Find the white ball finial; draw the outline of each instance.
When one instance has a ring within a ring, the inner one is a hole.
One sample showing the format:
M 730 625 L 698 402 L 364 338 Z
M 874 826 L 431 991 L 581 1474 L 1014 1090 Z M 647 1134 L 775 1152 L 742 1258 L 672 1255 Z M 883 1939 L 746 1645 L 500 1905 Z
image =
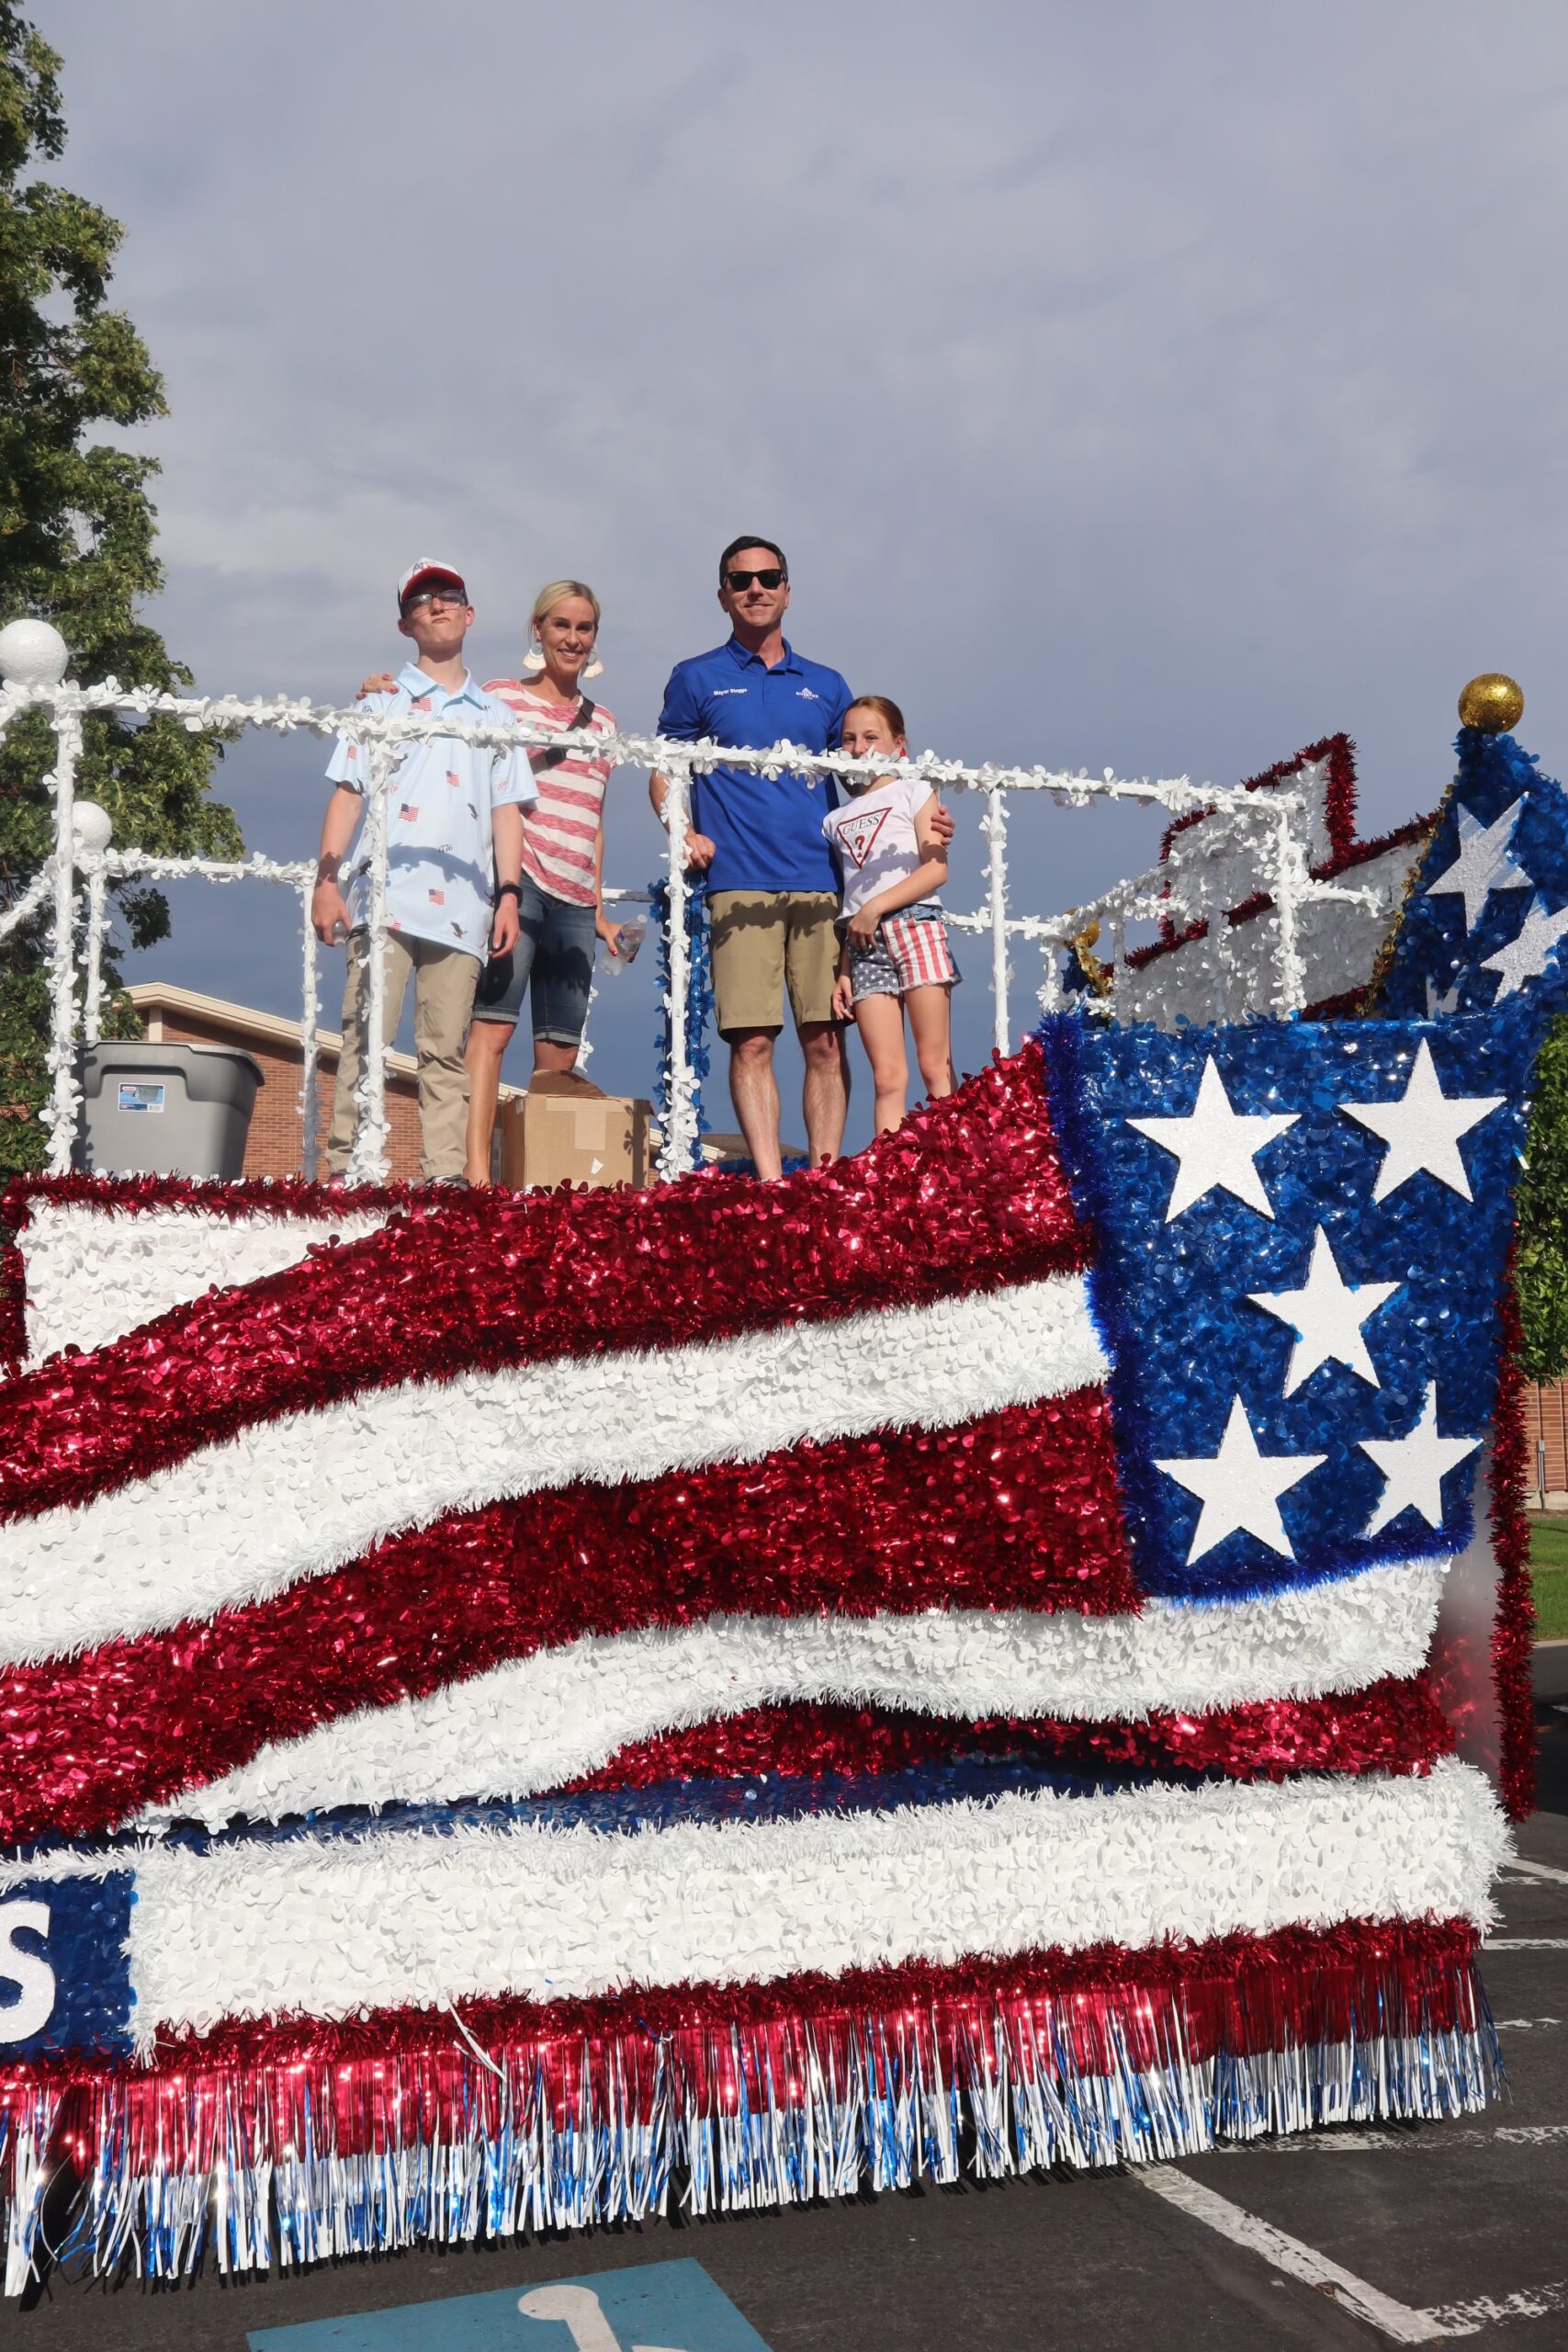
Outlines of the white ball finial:
M 112 839 L 112 821 L 107 812 L 99 805 L 90 801 L 79 800 L 73 804 L 73 817 L 74 851 L 77 856 L 100 854 L 107 849 Z
M 57 684 L 64 678 L 70 657 L 64 639 L 50 623 L 33 618 L 19 618 L 0 628 L 0 678 L 10 686 L 44 686 Z

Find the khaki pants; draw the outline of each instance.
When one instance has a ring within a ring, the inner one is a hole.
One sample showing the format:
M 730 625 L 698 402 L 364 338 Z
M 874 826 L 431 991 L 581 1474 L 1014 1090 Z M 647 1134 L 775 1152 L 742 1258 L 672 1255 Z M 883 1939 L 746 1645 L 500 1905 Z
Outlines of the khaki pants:
M 465 1171 L 468 1088 L 463 1054 L 480 965 L 474 956 L 413 936 L 391 935 L 386 945 L 384 1034 L 389 1043 L 396 1034 L 411 974 L 415 975 L 415 1035 L 423 1174 L 426 1179 L 461 1176 Z M 365 1043 L 368 978 L 367 934 L 356 930 L 348 942 L 348 968 L 342 1016 L 343 1037 L 326 1155 L 329 1170 L 337 1175 L 347 1166 L 357 1120 L 355 1095 Z
M 796 1027 L 830 1023 L 840 950 L 835 922 L 840 902 L 835 893 L 724 890 L 709 894 L 711 957 L 716 1025 L 722 1036 L 745 1029 L 781 1029 L 785 989 Z

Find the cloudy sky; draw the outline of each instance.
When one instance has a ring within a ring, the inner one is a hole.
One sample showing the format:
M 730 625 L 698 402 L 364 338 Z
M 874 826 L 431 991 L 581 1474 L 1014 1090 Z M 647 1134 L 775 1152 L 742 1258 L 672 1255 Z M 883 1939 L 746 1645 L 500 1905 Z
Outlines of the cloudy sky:
M 591 579 L 605 605 L 604 698 L 628 727 L 650 728 L 671 662 L 716 640 L 716 552 L 735 529 L 765 529 L 790 551 L 796 643 L 905 703 L 917 743 L 951 753 L 1234 781 L 1338 727 L 1358 737 L 1367 831 L 1431 805 L 1446 778 L 1457 688 L 1480 668 L 1512 670 L 1529 696 L 1522 737 L 1560 770 L 1568 750 L 1560 576 L 1564 534 L 1562 233 L 1568 179 L 1568 34 L 1560 0 L 799 0 L 770 13 L 684 0 L 545 9 L 531 0 L 33 0 L 39 26 L 63 52 L 71 142 L 56 176 L 107 207 L 128 231 L 116 286 L 166 376 L 173 419 L 157 430 L 167 638 L 207 686 L 340 696 L 394 651 L 392 581 L 421 552 L 462 563 L 478 604 L 477 669 L 511 669 L 534 587 L 561 571 Z M 179 904 L 177 935 L 147 969 L 289 1011 L 295 955 L 280 907 Z M 1019 896 L 1046 912 L 1147 859 L 1150 827 L 1054 813 L 1019 825 Z M 254 847 L 310 852 L 320 808 L 310 751 L 235 757 L 227 782 Z M 605 1004 L 596 1076 L 643 1086 L 652 1012 L 644 966 Z M 613 877 L 646 879 L 660 845 L 637 778 L 622 777 L 610 825 Z M 980 955 L 971 946 L 959 1057 L 973 1065 L 987 1041 Z M 952 899 L 976 904 L 978 857 L 964 849 Z

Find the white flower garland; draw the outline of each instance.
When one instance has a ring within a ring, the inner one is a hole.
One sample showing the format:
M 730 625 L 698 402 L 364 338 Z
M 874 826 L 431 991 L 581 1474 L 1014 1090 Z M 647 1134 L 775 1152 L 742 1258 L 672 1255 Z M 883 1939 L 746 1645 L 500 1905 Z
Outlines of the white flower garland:
M 189 1787 L 143 1816 L 145 1826 L 191 1817 L 219 1827 L 236 1815 L 265 1820 L 332 1807 L 533 1796 L 600 1769 L 620 1747 L 760 1706 L 815 1701 L 908 1709 L 963 1721 L 1004 1715 L 1113 1722 L 1355 1691 L 1385 1676 L 1409 1677 L 1426 1664 L 1447 1563 L 1402 1565 L 1260 1599 L 1201 1606 L 1152 1600 L 1134 1616 L 953 1610 L 864 1618 L 717 1616 L 699 1624 L 582 1638 L 389 1706 L 370 1708 L 262 1748 L 251 1761 L 205 1787 Z
M 1503 1816 L 1482 1773 L 1448 1758 L 1425 1778 L 1376 1776 L 1071 1794 L 1044 1791 L 863 1814 L 648 1828 L 632 1835 L 521 1824 L 228 1844 L 201 1852 L 174 1843 L 128 1853 L 45 1854 L 25 1867 L 31 1881 L 135 1870 L 129 1946 L 136 2040 L 150 2053 L 161 2030 L 212 2030 L 225 2018 L 290 2011 L 338 2019 L 367 2007 L 428 2007 L 504 1993 L 541 2000 L 594 1996 L 628 1984 L 765 1983 L 785 1970 L 823 1972 L 1111 1942 L 1134 1948 L 1366 1918 L 1492 1920 L 1489 1883 L 1510 1849 Z
M 1082 808 L 1100 798 L 1160 807 L 1174 814 L 1209 811 L 1198 856 L 1235 864 L 1229 838 L 1236 827 L 1269 872 L 1276 903 L 1276 969 L 1265 1007 L 1282 1014 L 1301 1009 L 1305 975 L 1299 944 L 1300 909 L 1316 900 L 1355 895 L 1313 880 L 1300 833 L 1320 817 L 1312 796 L 1320 780 L 1306 771 L 1300 789 L 1261 797 L 1173 778 L 1135 778 L 987 763 L 974 767 L 928 752 L 903 762 L 810 752 L 784 741 L 759 750 L 673 742 L 656 737 L 554 731 L 540 722 L 455 722 L 446 715 L 389 714 L 320 706 L 294 697 L 181 696 L 123 689 L 111 678 L 97 686 L 9 684 L 0 695 L 0 732 L 20 710 L 38 706 L 50 711 L 60 746 L 56 768 L 57 842 L 69 842 L 73 765 L 84 715 L 100 711 L 173 717 L 193 732 L 239 727 L 347 736 L 369 747 L 371 774 L 367 817 L 370 867 L 368 1017 L 374 1037 L 358 1081 L 360 1114 L 352 1167 L 358 1181 L 380 1182 L 387 1172 L 383 1046 L 379 1043 L 385 921 L 386 791 L 400 746 L 434 734 L 496 748 L 545 744 L 586 749 L 616 763 L 658 769 L 671 783 L 670 888 L 672 927 L 667 1009 L 673 1048 L 660 1171 L 671 1177 L 687 1167 L 697 1118 L 689 1041 L 684 1034 L 683 820 L 688 778 L 721 763 L 773 777 L 787 772 L 842 778 L 901 775 L 986 796 L 987 906 L 976 916 L 952 916 L 956 927 L 990 931 L 996 1041 L 1003 1052 L 1010 1046 L 1009 939 L 1016 934 L 1037 942 L 1050 959 L 1090 922 L 1108 922 L 1122 947 L 1126 922 L 1169 912 L 1165 876 L 1146 876 L 1053 922 L 1006 913 L 1006 793 L 1048 792 L 1061 807 Z M 70 888 L 66 859 L 55 877 L 54 1019 L 50 1047 L 51 1166 L 69 1167 L 79 1094 L 74 1075 L 74 999 L 69 989 L 69 925 L 62 911 Z M 237 879 L 220 861 L 157 861 L 164 870 Z M 307 1167 L 314 1163 L 313 1099 L 307 1091 Z M 312 997 L 313 942 L 305 946 L 305 993 Z M 307 1077 L 313 1081 L 313 1022 L 307 1036 Z M 1048 969 L 1042 1001 L 1055 1001 L 1055 970 Z M 1217 937 L 1210 960 L 1223 966 L 1226 944 Z M 154 871 L 122 855 L 119 871 Z
M 167 1207 L 118 1216 L 96 1203 L 39 1200 L 17 1238 L 23 1263 L 29 1364 L 73 1345 L 86 1351 L 104 1346 L 213 1288 L 216 1271 L 223 1287 L 244 1287 L 302 1260 L 317 1244 L 362 1238 L 386 1221 L 378 1212 L 355 1212 L 326 1220 L 259 1212 L 252 1217 L 230 1218 L 195 1207 Z

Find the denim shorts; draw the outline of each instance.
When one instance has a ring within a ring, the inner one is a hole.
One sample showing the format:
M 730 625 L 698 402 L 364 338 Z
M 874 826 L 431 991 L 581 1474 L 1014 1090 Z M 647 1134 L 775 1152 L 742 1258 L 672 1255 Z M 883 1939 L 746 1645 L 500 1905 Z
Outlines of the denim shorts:
M 507 956 L 491 958 L 481 973 L 471 1015 L 475 1021 L 516 1025 L 525 989 L 529 993 L 533 1036 L 565 1047 L 580 1045 L 585 1026 L 596 950 L 595 908 L 567 901 L 547 894 L 525 875 L 521 884 L 519 901 L 520 936 L 514 948 Z
M 852 1003 L 877 993 L 902 997 L 910 989 L 928 985 L 955 986 L 961 978 L 949 948 L 942 908 L 935 900 L 922 900 L 881 919 L 874 943 L 864 949 L 851 946 L 849 959 Z

